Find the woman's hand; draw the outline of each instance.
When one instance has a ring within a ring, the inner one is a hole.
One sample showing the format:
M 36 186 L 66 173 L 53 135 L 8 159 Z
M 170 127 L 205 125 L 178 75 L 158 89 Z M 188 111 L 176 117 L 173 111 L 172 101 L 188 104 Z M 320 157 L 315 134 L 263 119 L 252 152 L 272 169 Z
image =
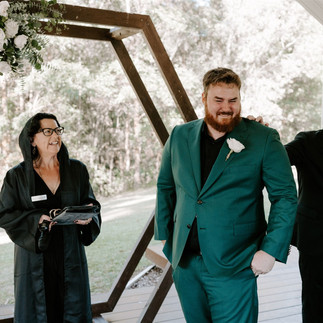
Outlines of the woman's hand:
M 45 221 L 49 222 L 48 230 L 50 233 L 52 226 L 56 224 L 56 222 L 53 222 L 49 216 L 44 214 L 40 217 L 39 222 L 39 226 Z
M 269 125 L 269 123 L 265 122 L 264 121 L 262 116 L 254 117 L 253 115 L 249 115 L 248 114 L 247 119 L 258 122 L 259 123 L 268 127 Z
M 90 219 L 82 220 L 78 220 L 74 221 L 75 224 L 84 225 L 88 225 L 92 220 L 92 218 L 88 218 Z
M 40 218 L 39 220 L 39 224 L 42 224 L 44 220 L 49 221 L 51 221 L 51 218 L 47 215 L 43 214 Z
M 75 224 L 84 225 L 88 225 L 92 220 L 92 218 L 88 218 L 90 219 L 82 220 L 78 220 L 74 221 Z M 89 203 L 91 204 L 87 204 L 87 206 L 93 206 L 93 203 Z

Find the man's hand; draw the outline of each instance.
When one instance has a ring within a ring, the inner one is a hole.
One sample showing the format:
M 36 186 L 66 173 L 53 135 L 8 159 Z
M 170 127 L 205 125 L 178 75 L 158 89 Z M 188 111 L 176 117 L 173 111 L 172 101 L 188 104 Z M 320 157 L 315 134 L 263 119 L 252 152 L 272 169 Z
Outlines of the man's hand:
M 275 258 L 267 253 L 261 250 L 260 250 L 255 253 L 255 254 L 251 263 L 251 268 L 255 275 L 256 276 L 260 275 L 261 274 L 265 274 L 271 271 L 273 267 L 275 262 Z
M 165 245 L 166 241 L 167 240 L 161 240 L 162 244 Z
M 269 123 L 265 123 L 263 120 L 263 117 L 262 116 L 254 117 L 253 115 L 249 115 L 248 114 L 247 119 L 258 122 L 259 123 L 266 126 L 269 126 Z

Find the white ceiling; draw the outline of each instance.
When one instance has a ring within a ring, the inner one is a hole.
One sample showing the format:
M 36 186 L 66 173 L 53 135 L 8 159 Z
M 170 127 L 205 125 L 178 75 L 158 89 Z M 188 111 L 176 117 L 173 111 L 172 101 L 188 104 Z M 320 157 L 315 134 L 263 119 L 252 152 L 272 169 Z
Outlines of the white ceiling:
M 323 25 L 323 0 L 297 0 L 307 11 Z

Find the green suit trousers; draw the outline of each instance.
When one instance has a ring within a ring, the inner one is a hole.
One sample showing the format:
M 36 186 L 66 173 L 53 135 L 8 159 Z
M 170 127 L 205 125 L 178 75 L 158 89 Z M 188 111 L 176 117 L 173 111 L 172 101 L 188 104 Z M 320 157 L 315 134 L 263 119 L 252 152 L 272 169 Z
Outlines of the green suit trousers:
M 208 272 L 201 255 L 188 255 L 184 254 L 179 264 L 173 272 L 173 279 L 178 293 L 185 318 L 188 323 L 256 323 L 258 318 L 258 309 L 257 280 L 250 268 L 247 268 L 231 277 L 223 278 L 218 278 Z

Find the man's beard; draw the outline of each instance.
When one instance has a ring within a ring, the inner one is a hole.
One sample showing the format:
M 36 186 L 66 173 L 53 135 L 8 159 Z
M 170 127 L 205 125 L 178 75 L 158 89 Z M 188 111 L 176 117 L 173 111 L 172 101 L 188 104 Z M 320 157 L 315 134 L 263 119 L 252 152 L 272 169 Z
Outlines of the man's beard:
M 219 132 L 224 133 L 230 132 L 239 124 L 241 120 L 240 111 L 237 115 L 230 119 L 226 120 L 224 119 L 220 122 L 210 113 L 206 104 L 205 105 L 205 114 L 204 121 L 214 129 Z M 231 115 L 234 113 L 222 113 L 224 112 L 218 114 L 216 115 L 226 114 Z

